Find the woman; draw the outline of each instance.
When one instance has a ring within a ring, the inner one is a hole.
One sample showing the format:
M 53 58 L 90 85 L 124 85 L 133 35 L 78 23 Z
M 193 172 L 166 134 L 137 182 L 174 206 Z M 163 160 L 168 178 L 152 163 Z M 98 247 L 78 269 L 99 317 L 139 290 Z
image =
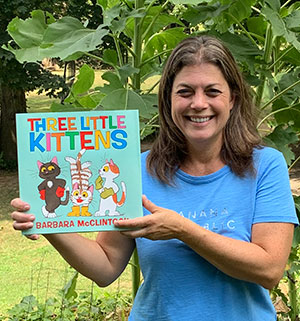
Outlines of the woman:
M 278 151 L 260 146 L 260 138 L 256 131 L 254 109 L 248 89 L 231 54 L 220 41 L 210 37 L 204 36 L 186 39 L 177 46 L 169 58 L 162 76 L 159 93 L 160 133 L 151 151 L 142 155 L 144 217 L 115 223 L 117 227 L 132 229 L 124 232 L 100 232 L 95 242 L 74 234 L 44 235 L 50 242 L 73 267 L 102 286 L 106 286 L 115 280 L 125 268 L 133 251 L 137 247 L 144 280 L 137 294 L 129 320 L 133 321 L 148 320 L 215 320 L 246 321 L 276 320 L 276 315 L 267 290 L 275 286 L 281 279 L 291 246 L 294 224 L 298 223 L 289 184 L 289 179 L 285 161 Z M 19 210 L 12 213 L 15 229 L 22 230 L 32 227 L 34 216 L 21 213 L 30 206 L 17 198 L 11 204 Z

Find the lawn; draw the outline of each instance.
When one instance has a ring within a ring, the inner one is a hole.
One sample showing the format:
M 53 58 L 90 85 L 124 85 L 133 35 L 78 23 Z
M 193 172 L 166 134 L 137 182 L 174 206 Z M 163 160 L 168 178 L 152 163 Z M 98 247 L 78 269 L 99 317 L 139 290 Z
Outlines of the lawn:
M 47 298 L 55 296 L 57 293 L 74 274 L 74 270 L 65 262 L 51 245 L 42 237 L 37 241 L 32 241 L 23 236 L 12 228 L 12 221 L 9 216 L 12 210 L 10 204 L 10 200 L 18 196 L 18 185 L 17 172 L 8 172 L 0 171 L 0 254 L 0 314 L 5 312 L 11 307 L 20 302 L 23 297 L 32 294 L 38 298 L 43 303 Z M 47 112 L 53 100 L 43 95 L 38 95 L 34 92 L 27 95 L 28 112 Z M 101 295 L 107 291 L 116 291 L 120 288 L 130 292 L 131 290 L 131 268 L 129 266 L 118 280 L 104 290 L 94 286 L 94 295 Z M 77 291 L 90 291 L 93 282 L 82 276 L 78 276 Z M 101 74 L 99 71 L 96 75 L 95 85 L 101 84 Z M 96 233 L 88 233 L 87 236 L 95 239 Z

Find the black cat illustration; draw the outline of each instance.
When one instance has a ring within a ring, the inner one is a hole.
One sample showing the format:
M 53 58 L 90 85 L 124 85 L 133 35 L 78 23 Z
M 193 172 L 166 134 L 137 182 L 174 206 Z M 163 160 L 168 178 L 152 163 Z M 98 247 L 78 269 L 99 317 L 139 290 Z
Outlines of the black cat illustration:
M 52 218 L 56 217 L 55 210 L 61 205 L 67 205 L 69 198 L 69 188 L 66 189 L 66 196 L 65 200 L 60 200 L 64 195 L 65 188 L 66 182 L 64 179 L 57 178 L 61 171 L 57 161 L 57 157 L 55 157 L 49 162 L 44 163 L 37 161 L 39 169 L 39 176 L 44 180 L 40 185 L 39 183 L 38 189 L 40 194 L 40 198 L 45 201 L 46 204 L 42 208 L 43 215 L 48 218 Z

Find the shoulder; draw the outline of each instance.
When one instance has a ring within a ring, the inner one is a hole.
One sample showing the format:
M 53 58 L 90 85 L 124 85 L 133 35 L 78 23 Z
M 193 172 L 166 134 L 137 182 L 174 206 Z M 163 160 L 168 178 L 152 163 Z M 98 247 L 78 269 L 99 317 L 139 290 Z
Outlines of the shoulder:
M 143 167 L 146 163 L 147 159 L 147 158 L 149 154 L 150 150 L 148 150 L 146 151 L 141 153 L 141 161 Z
M 269 147 L 263 147 L 254 150 L 253 156 L 255 169 L 258 181 L 259 182 L 271 181 L 274 182 L 276 181 L 279 184 L 284 183 L 289 184 L 289 179 L 288 166 L 286 161 L 282 153 L 276 149 Z
M 268 167 L 271 165 L 281 165 L 285 167 L 287 167 L 287 165 L 284 157 L 282 153 L 276 149 L 269 147 L 263 147 L 259 148 L 255 148 L 253 152 L 253 157 L 254 163 L 256 170 Z
M 274 148 L 265 146 L 261 146 L 260 148 L 255 148 L 253 151 L 253 153 L 254 159 L 265 158 L 275 158 L 282 157 L 282 153 L 281 152 Z

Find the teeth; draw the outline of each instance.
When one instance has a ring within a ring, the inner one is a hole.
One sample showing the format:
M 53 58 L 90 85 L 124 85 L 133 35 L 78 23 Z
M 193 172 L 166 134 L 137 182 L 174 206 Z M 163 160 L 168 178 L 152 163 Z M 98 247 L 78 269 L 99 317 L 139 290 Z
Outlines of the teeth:
M 190 119 L 194 122 L 200 123 L 208 121 L 210 118 L 211 117 L 205 117 L 201 118 L 197 117 L 190 117 Z

